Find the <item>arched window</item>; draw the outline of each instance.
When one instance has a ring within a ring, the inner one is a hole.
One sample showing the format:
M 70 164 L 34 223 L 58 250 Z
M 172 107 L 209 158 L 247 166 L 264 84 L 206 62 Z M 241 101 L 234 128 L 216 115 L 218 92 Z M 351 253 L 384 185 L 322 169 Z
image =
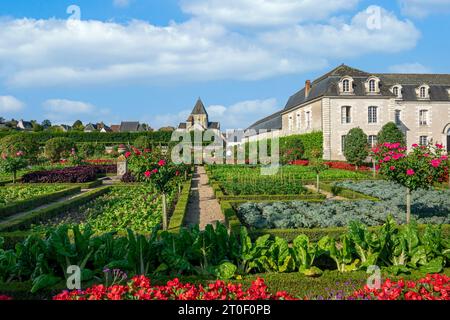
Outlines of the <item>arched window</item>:
M 378 107 L 374 106 L 370 106 L 368 109 L 368 123 L 370 124 L 374 124 L 378 122 Z
M 346 79 L 344 79 L 342 84 L 343 86 L 343 92 L 350 92 L 350 80 Z
M 376 92 L 376 81 L 373 79 L 369 81 L 369 92 Z

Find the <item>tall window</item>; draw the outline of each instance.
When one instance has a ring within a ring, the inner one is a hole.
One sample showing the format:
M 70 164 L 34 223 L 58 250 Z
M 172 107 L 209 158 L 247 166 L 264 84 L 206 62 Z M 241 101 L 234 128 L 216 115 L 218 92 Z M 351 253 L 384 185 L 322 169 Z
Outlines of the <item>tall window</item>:
M 396 110 L 395 113 L 395 121 L 396 125 L 400 125 L 401 123 L 401 112 L 400 110 Z
M 287 121 L 289 121 L 288 126 L 289 127 L 289 131 L 293 131 L 293 117 L 291 116 L 289 116 L 289 120 Z
M 375 147 L 377 144 L 377 136 L 375 135 L 369 135 L 368 138 L 368 143 L 370 147 Z
M 372 106 L 371 105 L 368 109 L 368 122 L 371 124 L 377 123 L 378 121 L 378 115 L 377 110 L 378 112 L 378 107 Z
M 420 98 L 426 98 L 426 87 L 421 87 L 420 90 Z
M 351 123 L 351 107 L 349 106 L 343 106 L 341 110 L 341 122 L 342 124 L 346 124 Z
M 307 129 L 310 129 L 311 127 L 311 113 L 312 112 L 308 111 L 305 113 L 306 117 L 306 125 Z
M 297 130 L 300 130 L 301 128 L 301 116 L 300 112 L 296 114 L 296 124 Z
M 346 135 L 342 135 L 341 138 L 341 152 L 344 153 L 345 149 L 345 147 Z
M 350 92 L 350 80 L 343 80 L 343 92 Z
M 374 80 L 370 80 L 369 83 L 369 92 L 376 92 L 376 81 Z
M 420 144 L 421 146 L 425 146 L 428 145 L 428 136 L 420 136 Z
M 424 126 L 428 125 L 428 110 L 420 110 L 419 113 L 419 125 Z
M 399 88 L 398 87 L 394 87 L 393 89 L 393 93 L 397 98 L 399 95 Z

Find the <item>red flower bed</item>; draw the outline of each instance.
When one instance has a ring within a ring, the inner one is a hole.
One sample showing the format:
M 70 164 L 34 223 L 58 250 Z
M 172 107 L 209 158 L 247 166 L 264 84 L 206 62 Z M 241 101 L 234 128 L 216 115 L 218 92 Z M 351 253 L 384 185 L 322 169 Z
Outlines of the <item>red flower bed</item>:
M 355 292 L 349 299 L 389 300 L 450 300 L 450 278 L 445 275 L 435 274 L 433 275 L 429 275 L 417 281 L 408 281 L 400 280 L 397 282 L 393 282 L 388 279 L 382 285 L 380 289 L 372 289 L 366 286 L 361 290 Z
M 12 300 L 12 298 L 8 296 L 4 295 L 0 295 L 0 301 L 7 301 Z
M 327 165 L 330 169 L 336 169 L 352 171 L 356 171 L 356 166 L 350 164 L 345 162 L 330 161 L 323 164 Z M 310 162 L 307 160 L 295 160 L 290 163 L 290 164 L 300 166 L 309 166 Z M 360 166 L 359 168 L 358 166 L 358 171 L 370 171 L 371 169 L 370 167 L 364 166 Z
M 277 292 L 274 296 L 269 292 L 268 288 L 262 279 L 256 279 L 248 290 L 243 290 L 242 284 L 227 284 L 222 281 L 218 281 L 205 287 L 201 285 L 197 286 L 189 283 L 183 284 L 177 279 L 168 282 L 166 286 L 152 286 L 149 279 L 144 276 L 136 276 L 126 285 L 114 285 L 110 287 L 106 287 L 103 285 L 96 285 L 84 291 L 66 291 L 54 297 L 53 300 L 296 300 L 285 292 Z

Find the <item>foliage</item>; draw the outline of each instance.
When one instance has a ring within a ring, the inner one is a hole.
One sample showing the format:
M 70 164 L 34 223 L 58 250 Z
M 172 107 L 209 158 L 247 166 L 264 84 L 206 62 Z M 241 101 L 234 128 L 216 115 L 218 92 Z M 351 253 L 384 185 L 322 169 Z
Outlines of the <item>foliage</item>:
M 444 154 L 444 147 L 441 145 L 432 146 L 434 145 L 422 146 L 414 145 L 410 153 L 406 153 L 406 148 L 402 147 L 400 143 L 386 143 L 372 150 L 374 157 L 378 163 L 378 170 L 386 179 L 393 181 L 413 191 L 420 189 L 428 189 L 444 175 L 446 169 L 448 169 L 448 157 Z
M 377 140 L 378 144 L 382 145 L 386 143 L 400 143 L 402 147 L 406 145 L 405 138 L 405 136 L 395 123 L 391 122 L 389 122 L 383 126 L 381 130 L 378 134 Z
M 307 191 L 299 180 L 286 178 L 288 179 L 277 176 L 272 177 L 268 176 L 268 177 L 252 179 L 238 178 L 222 182 L 221 185 L 227 195 L 248 195 L 265 194 L 269 195 L 274 194 L 302 194 L 307 193 Z
M 15 202 L 22 201 L 34 198 L 38 196 L 49 194 L 62 190 L 67 188 L 67 186 L 55 185 L 35 186 L 31 185 L 22 185 L 18 186 L 9 186 L 0 188 L 0 207 L 11 204 Z
M 54 138 L 47 141 L 45 145 L 45 154 L 48 159 L 53 162 L 56 162 L 69 156 L 71 151 L 75 146 L 74 141 L 68 138 Z
M 13 184 L 14 183 L 16 182 L 17 174 L 18 170 L 24 169 L 28 166 L 28 162 L 23 153 L 23 152 L 19 151 L 14 155 L 10 155 L 2 154 L 0 158 L 0 172 L 13 174 L 12 175 Z
M 134 142 L 134 146 L 137 148 L 141 150 L 149 150 L 153 147 L 150 139 L 146 136 L 139 136 Z
M 420 236 L 416 224 L 411 224 L 400 230 L 392 219 L 388 219 L 384 227 L 377 231 L 372 232 L 357 224 L 352 227 L 352 231 L 344 235 L 338 241 L 326 237 L 313 244 L 303 236 L 295 239 L 292 247 L 283 239 L 266 235 L 252 241 L 244 227 L 238 235 L 229 233 L 223 225 L 218 224 L 215 230 L 210 224 L 203 232 L 196 226 L 189 230 L 183 228 L 178 234 L 163 232 L 159 235 L 154 229 L 149 238 L 129 231 L 127 236 L 115 236 L 111 233 L 96 236 L 91 228 L 87 225 L 82 232 L 78 226 L 71 227 L 63 226 L 48 231 L 45 237 L 32 236 L 16 246 L 15 250 L 4 250 L 0 248 L 0 279 L 7 281 L 18 279 L 34 281 L 35 289 L 46 287 L 66 277 L 65 271 L 68 265 L 79 265 L 82 269 L 82 279 L 86 281 L 102 275 L 105 269 L 121 269 L 132 276 L 137 275 L 211 275 L 228 279 L 237 274 L 246 274 L 252 272 L 286 272 L 299 271 L 305 274 L 318 275 L 318 258 L 334 260 L 339 271 L 344 272 L 367 267 L 367 263 L 361 263 L 366 256 L 365 262 L 375 261 L 374 256 L 379 267 L 386 267 L 393 272 L 406 272 L 417 269 L 423 272 L 439 273 L 448 262 L 450 249 L 448 239 L 442 238 L 440 226 L 428 226 L 425 232 Z
M 316 150 L 320 150 L 322 154 L 323 142 L 323 132 L 313 132 L 307 134 L 297 135 L 293 135 L 285 137 L 280 138 L 280 151 L 283 152 L 283 145 L 288 147 L 293 144 L 297 140 L 301 141 L 302 146 L 303 144 L 304 152 L 303 157 L 307 159 L 311 159 L 312 157 L 311 151 Z
M 283 164 L 287 164 L 292 162 L 293 161 L 302 159 L 304 155 L 304 147 L 303 143 L 301 139 L 284 139 L 280 144 L 281 160 Z
M 381 225 L 391 213 L 399 223 L 405 223 L 403 195 L 406 189 L 396 184 L 383 181 L 364 181 L 362 182 L 338 182 L 336 186 L 349 189 L 383 199 L 379 202 L 366 200 L 350 201 L 327 201 L 320 203 L 300 201 L 264 203 L 247 203 L 238 207 L 238 215 L 246 225 L 259 229 L 283 229 L 329 227 L 347 226 L 350 221 L 359 221 L 370 226 Z M 449 190 L 443 190 L 435 191 L 417 190 L 413 196 L 413 205 L 414 211 L 413 218 L 422 223 L 450 223 L 449 211 L 450 203 Z
M 24 134 L 11 134 L 13 135 L 8 135 L 4 137 L 0 140 L 0 155 L 12 156 L 16 155 L 18 152 L 22 152 L 26 158 L 32 162 L 36 161 L 39 151 L 39 147 L 35 140 L 33 136 Z
M 42 171 L 37 171 L 23 175 L 22 180 L 23 183 L 82 183 L 94 181 L 96 180 L 98 175 L 102 175 L 109 173 L 114 173 L 118 170 L 116 165 L 87 165 L 85 166 L 69 167 L 61 169 L 48 170 Z
M 354 128 L 349 131 L 346 137 L 345 141 L 344 150 L 344 155 L 349 163 L 359 166 L 363 164 L 369 154 L 368 151 L 368 139 L 366 135 L 361 128 Z

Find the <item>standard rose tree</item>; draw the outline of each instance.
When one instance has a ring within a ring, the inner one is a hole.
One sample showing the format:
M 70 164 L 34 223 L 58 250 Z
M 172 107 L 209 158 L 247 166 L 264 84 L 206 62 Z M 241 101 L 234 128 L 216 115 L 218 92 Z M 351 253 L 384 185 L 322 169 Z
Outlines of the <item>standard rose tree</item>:
M 19 151 L 14 154 L 6 155 L 8 154 L 2 154 L 0 160 L 0 171 L 12 174 L 13 182 L 14 183 L 16 182 L 17 176 L 17 172 L 22 169 L 26 168 L 28 166 L 28 162 L 26 158 L 24 157 L 24 153 L 21 151 Z
M 382 176 L 407 188 L 407 211 L 407 223 L 410 223 L 411 209 L 411 192 L 420 189 L 429 189 L 438 181 L 443 177 L 448 169 L 448 158 L 444 153 L 444 147 L 440 144 L 424 146 L 413 145 L 411 152 L 407 152 L 406 148 L 399 143 L 385 143 L 380 146 L 373 149 L 372 152 L 374 158 L 377 162 L 377 168 Z

